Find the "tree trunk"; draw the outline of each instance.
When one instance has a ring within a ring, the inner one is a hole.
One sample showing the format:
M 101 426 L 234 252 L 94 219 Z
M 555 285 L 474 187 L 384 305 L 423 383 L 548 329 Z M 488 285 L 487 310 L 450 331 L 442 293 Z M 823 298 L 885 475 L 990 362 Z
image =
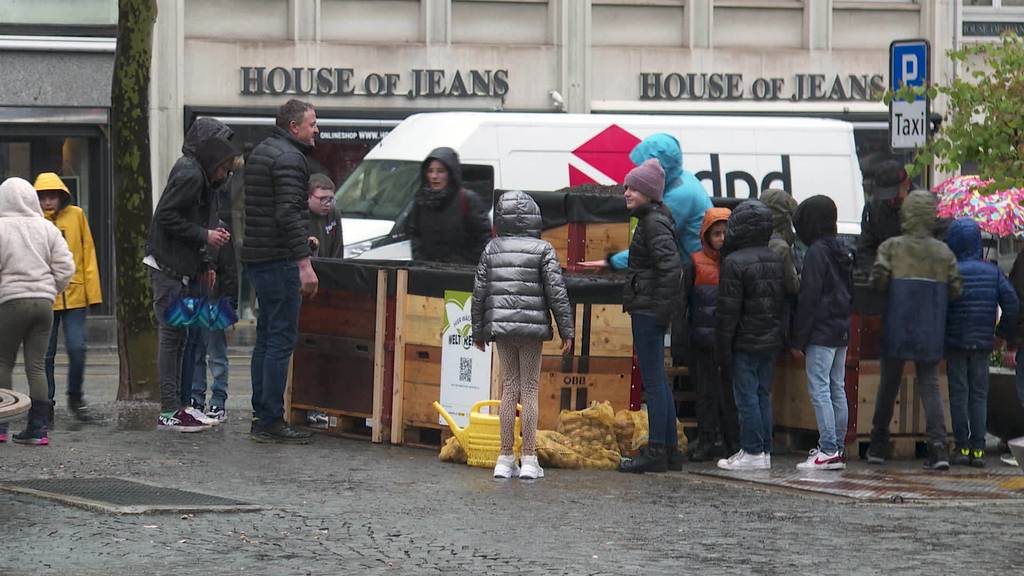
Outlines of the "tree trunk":
M 119 368 L 118 401 L 141 401 L 150 404 L 159 400 L 159 385 L 157 365 L 157 333 L 152 310 L 152 303 L 147 266 L 142 263 L 152 212 L 149 123 L 149 91 L 153 33 L 157 10 L 157 0 L 119 0 L 119 19 L 111 101 L 112 146 L 114 181 L 114 218 L 116 257 L 116 303 Z M 155 424 L 155 418 L 140 418 L 140 426 L 152 428 Z

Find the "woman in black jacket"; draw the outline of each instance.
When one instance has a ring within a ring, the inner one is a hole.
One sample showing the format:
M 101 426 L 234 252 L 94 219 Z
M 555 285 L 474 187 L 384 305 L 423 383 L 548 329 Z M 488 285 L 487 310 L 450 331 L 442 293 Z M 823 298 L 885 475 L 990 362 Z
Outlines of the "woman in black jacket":
M 633 339 L 645 389 L 649 426 L 649 443 L 637 458 L 623 462 L 619 471 L 640 473 L 665 471 L 667 467 L 681 470 L 681 458 L 678 451 L 676 411 L 672 392 L 668 385 L 664 368 L 664 336 L 670 324 L 674 305 L 680 297 L 682 267 L 679 256 L 673 218 L 662 202 L 664 187 L 664 172 L 656 159 L 649 159 L 631 171 L 625 178 L 625 197 L 627 208 L 638 221 L 629 250 L 628 273 L 623 295 L 623 309 L 631 315 Z
M 462 188 L 462 175 L 458 154 L 452 148 L 442 147 L 433 150 L 422 163 L 420 187 L 416 193 L 413 207 L 407 219 L 406 231 L 410 240 L 413 260 L 476 265 L 492 233 L 486 206 L 475 192 Z

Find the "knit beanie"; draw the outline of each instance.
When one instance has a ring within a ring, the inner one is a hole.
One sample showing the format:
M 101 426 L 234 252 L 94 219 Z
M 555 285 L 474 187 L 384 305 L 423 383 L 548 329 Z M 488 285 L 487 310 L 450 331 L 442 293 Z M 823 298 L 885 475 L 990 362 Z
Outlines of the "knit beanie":
M 652 201 L 662 203 L 664 192 L 665 174 L 658 160 L 652 158 L 645 161 L 641 164 L 630 171 L 625 177 L 624 184 L 628 187 L 647 196 Z

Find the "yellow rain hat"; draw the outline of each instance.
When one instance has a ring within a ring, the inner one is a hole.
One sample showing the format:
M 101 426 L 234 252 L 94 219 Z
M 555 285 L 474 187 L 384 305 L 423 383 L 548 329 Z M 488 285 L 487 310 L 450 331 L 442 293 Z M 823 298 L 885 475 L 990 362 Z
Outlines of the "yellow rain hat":
M 70 191 L 62 180 L 56 173 L 50 172 L 39 173 L 35 181 L 34 187 L 37 192 L 45 191 L 60 190 L 70 195 Z

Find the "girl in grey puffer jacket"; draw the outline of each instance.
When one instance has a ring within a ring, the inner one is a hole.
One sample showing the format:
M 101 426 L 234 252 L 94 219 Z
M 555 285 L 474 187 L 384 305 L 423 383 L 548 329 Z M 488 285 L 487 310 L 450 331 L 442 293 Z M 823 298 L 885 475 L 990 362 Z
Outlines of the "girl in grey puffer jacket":
M 548 242 L 541 239 L 541 212 L 531 197 L 519 190 L 502 194 L 495 209 L 494 218 L 499 236 L 490 241 L 482 254 L 476 274 L 472 305 L 473 339 L 476 346 L 483 351 L 486 342 L 495 340 L 501 364 L 502 392 L 500 413 L 501 431 L 501 452 L 494 470 L 495 478 L 508 478 L 517 475 L 525 480 L 544 477 L 535 455 L 538 406 L 538 383 L 541 365 L 542 343 L 553 338 L 550 315 L 554 314 L 565 355 L 571 350 L 574 335 L 573 316 L 557 254 Z M 514 426 L 517 402 L 522 405 L 521 426 L 523 441 L 521 452 L 522 470 L 516 465 L 514 453 Z

